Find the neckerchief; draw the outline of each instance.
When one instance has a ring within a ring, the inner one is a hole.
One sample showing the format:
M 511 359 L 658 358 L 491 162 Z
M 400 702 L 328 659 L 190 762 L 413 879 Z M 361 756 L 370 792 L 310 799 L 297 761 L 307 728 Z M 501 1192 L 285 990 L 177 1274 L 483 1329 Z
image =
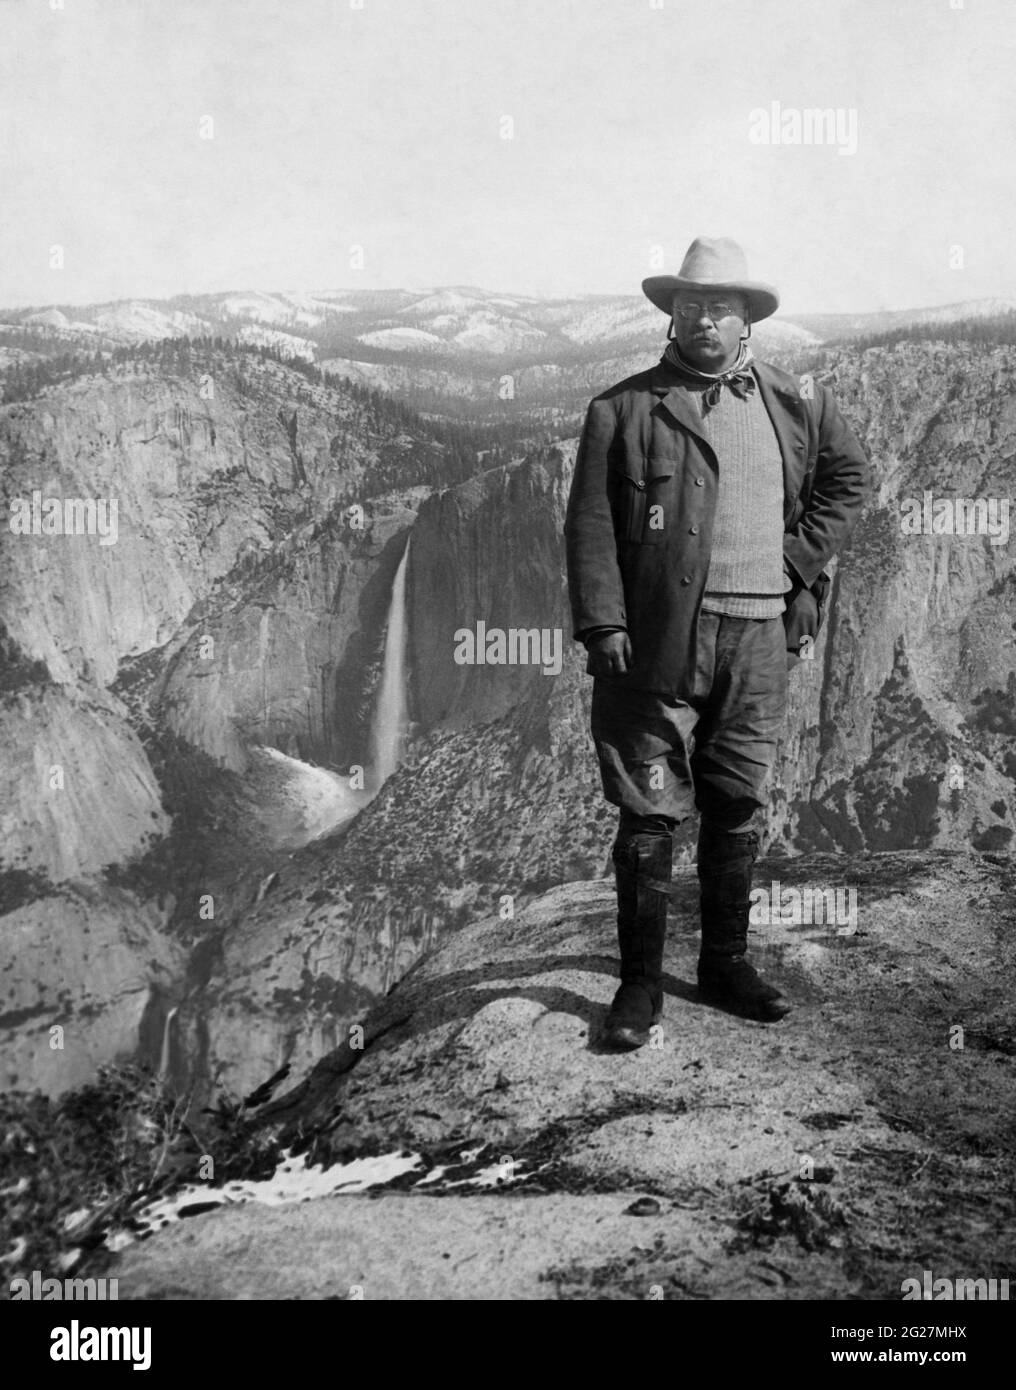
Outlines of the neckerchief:
M 684 360 L 679 353 L 676 342 L 672 340 L 668 344 L 662 360 L 679 373 L 687 382 L 698 385 L 706 383 L 706 389 L 703 393 L 703 414 L 718 403 L 723 386 L 727 386 L 735 395 L 742 399 L 751 396 L 756 388 L 755 378 L 748 368 L 754 357 L 752 350 L 746 341 L 742 341 L 737 359 L 733 365 L 724 372 L 716 374 L 702 372 Z

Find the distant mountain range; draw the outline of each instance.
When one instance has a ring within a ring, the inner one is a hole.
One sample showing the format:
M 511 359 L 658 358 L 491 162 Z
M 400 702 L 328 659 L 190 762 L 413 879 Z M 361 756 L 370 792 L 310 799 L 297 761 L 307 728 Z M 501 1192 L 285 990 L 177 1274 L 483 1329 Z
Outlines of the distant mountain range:
M 513 425 L 555 437 L 578 431 L 586 402 L 608 385 L 655 364 L 665 343 L 666 318 L 640 295 L 592 295 L 569 298 L 534 298 L 454 285 L 431 290 L 325 291 L 313 294 L 236 291 L 159 300 L 137 299 L 85 306 L 58 305 L 0 312 L 0 383 L 5 401 L 24 398 L 24 375 L 40 364 L 72 371 L 71 362 L 172 339 L 221 339 L 312 363 L 326 375 L 346 379 L 399 400 L 430 419 L 463 422 L 489 430 Z M 864 344 L 909 329 L 926 338 L 929 327 L 958 328 L 1002 323 L 1016 312 L 1016 297 L 963 301 L 931 309 L 767 319 L 752 330 L 756 354 L 790 371 L 821 371 L 830 345 Z
M 182 336 L 229 336 L 244 342 L 269 345 L 323 364 L 336 359 L 397 362 L 456 361 L 505 357 L 530 364 L 605 357 L 613 346 L 620 352 L 658 349 L 665 332 L 665 318 L 640 295 L 594 295 L 561 299 L 506 295 L 470 287 L 445 287 L 429 291 L 332 291 L 309 294 L 238 291 L 159 300 L 133 299 L 101 304 L 0 311 L 0 343 L 11 330 L 35 330 L 69 343 L 99 347 Z M 915 325 L 946 323 L 1016 311 L 1016 298 L 990 298 L 929 308 L 854 314 L 823 314 L 769 319 L 754 330 L 762 351 L 784 351 Z

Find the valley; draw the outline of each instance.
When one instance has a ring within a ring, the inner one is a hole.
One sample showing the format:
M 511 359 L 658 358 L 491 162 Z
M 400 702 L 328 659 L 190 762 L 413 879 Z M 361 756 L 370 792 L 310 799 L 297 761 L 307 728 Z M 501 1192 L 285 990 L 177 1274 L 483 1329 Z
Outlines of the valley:
M 662 322 L 633 301 L 544 302 L 451 289 L 434 295 L 226 296 L 20 314 L 6 329 L 7 402 L 0 417 L 4 498 L 100 496 L 118 501 L 118 538 L 7 533 L 1 564 L 4 666 L 0 717 L 7 756 L 2 891 L 4 1086 L 62 1093 L 114 1058 L 142 1059 L 197 1095 L 250 1089 L 285 1063 L 305 1070 L 440 940 L 509 899 L 520 905 L 552 886 L 605 875 L 614 814 L 602 801 L 587 731 L 589 683 L 569 629 L 561 529 L 581 415 L 591 393 L 659 355 Z M 774 851 L 799 855 L 966 848 L 1008 856 L 1016 809 L 1008 691 L 1013 675 L 1014 578 L 1011 549 L 987 535 L 906 534 L 900 499 L 934 495 L 1008 498 L 1016 453 L 1016 356 L 1006 311 L 982 316 L 984 342 L 949 336 L 973 311 L 914 323 L 912 339 L 858 349 L 819 341 L 819 327 L 772 323 L 758 353 L 829 383 L 873 458 L 877 491 L 834 575 L 832 614 L 813 657 L 792 672 L 791 713 L 779 756 L 767 834 Z M 539 635 L 541 662 L 478 659 L 495 632 Z M 439 340 L 396 339 L 403 326 Z M 678 848 L 689 863 L 691 827 Z

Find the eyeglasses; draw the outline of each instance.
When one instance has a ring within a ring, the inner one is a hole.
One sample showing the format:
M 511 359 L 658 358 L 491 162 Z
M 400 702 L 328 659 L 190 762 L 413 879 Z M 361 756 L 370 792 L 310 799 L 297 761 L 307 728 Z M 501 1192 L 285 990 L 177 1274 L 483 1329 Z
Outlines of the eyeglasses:
M 742 317 L 742 310 L 724 301 L 718 301 L 703 305 L 693 302 L 683 303 L 675 307 L 674 314 L 687 321 L 698 320 L 704 315 L 715 322 L 733 316 Z

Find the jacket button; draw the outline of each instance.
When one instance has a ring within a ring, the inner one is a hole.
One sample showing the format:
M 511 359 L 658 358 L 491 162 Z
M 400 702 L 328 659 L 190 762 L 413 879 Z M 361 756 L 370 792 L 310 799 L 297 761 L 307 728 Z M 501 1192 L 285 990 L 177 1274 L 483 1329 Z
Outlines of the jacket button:
M 694 525 L 689 528 L 689 533 L 696 536 L 699 532 L 699 526 Z
M 704 486 L 704 481 L 705 481 L 703 477 L 698 477 L 694 480 L 696 486 Z
M 682 577 L 681 582 L 682 585 L 689 585 L 691 582 L 691 576 L 687 575 Z
M 637 489 L 642 490 L 646 487 L 646 482 L 642 480 L 638 480 L 634 483 Z

